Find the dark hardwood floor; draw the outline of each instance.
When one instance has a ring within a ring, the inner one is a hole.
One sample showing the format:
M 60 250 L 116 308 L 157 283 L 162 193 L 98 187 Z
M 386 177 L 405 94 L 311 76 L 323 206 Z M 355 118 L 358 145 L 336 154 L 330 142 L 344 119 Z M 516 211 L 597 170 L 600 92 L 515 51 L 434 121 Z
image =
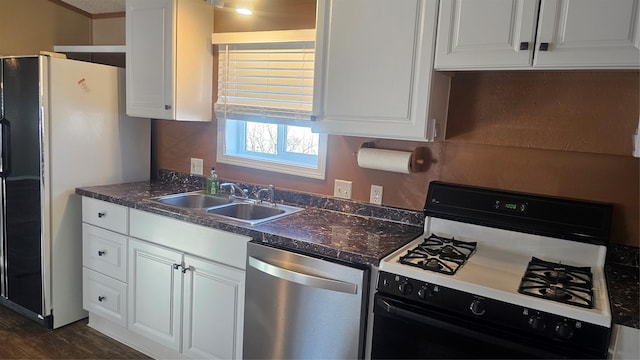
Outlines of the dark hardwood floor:
M 87 326 L 87 318 L 54 330 L 49 330 L 29 319 L 24 317 L 10 309 L 0 305 L 0 359 L 150 359 L 146 356 L 102 334 Z

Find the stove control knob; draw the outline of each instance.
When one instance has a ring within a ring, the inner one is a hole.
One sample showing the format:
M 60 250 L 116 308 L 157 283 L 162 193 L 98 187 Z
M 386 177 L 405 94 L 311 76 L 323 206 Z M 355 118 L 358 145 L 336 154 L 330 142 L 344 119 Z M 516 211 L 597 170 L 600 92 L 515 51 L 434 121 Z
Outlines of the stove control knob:
M 484 314 L 486 310 L 486 307 L 484 303 L 479 299 L 474 299 L 470 305 L 470 309 L 473 314 L 476 315 L 480 316 Z
M 565 340 L 570 339 L 574 334 L 574 328 L 569 323 L 565 322 L 560 322 L 556 324 L 555 328 L 555 332 L 558 337 Z
M 433 288 L 428 285 L 423 285 L 418 291 L 418 296 L 422 299 L 426 299 L 431 297 L 435 295 L 434 290 Z
M 413 287 L 411 283 L 406 280 L 403 281 L 403 282 L 398 285 L 398 290 L 404 295 L 408 295 L 413 291 Z
M 382 281 L 382 285 L 385 287 L 389 287 L 390 285 L 390 283 L 388 279 L 387 278 L 383 278 Z
M 546 325 L 544 320 L 541 316 L 537 315 L 533 315 L 529 317 L 528 322 L 529 326 L 533 329 L 537 331 L 541 331 L 545 329 Z

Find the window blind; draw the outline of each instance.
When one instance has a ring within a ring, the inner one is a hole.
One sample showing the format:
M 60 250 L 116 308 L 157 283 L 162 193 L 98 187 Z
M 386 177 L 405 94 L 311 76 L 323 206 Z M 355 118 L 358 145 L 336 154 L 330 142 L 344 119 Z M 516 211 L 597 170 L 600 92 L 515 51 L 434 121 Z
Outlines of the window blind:
M 306 120 L 310 119 L 312 109 L 315 48 L 313 41 L 301 41 L 299 42 L 286 42 L 227 44 L 219 44 L 218 93 L 218 97 L 215 107 L 217 116 L 228 119 L 231 114 L 237 119 L 245 119 L 256 117 L 271 119 Z

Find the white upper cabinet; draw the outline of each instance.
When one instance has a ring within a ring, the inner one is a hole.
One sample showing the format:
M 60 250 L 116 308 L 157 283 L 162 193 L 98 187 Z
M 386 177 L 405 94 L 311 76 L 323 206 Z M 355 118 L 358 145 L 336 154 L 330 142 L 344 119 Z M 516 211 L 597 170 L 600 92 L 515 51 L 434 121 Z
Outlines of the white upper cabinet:
M 533 68 L 556 69 L 593 69 L 640 68 L 640 29 L 638 25 L 638 0 L 482 0 L 441 0 L 440 7 L 435 67 L 440 70 L 494 69 L 529 69 Z
M 438 140 L 444 138 L 444 133 L 449 90 L 449 78 L 433 71 L 433 60 L 437 14 L 437 0 L 318 0 L 313 114 L 316 120 L 313 125 L 314 131 L 333 134 L 399 139 L 424 140 Z
M 534 67 L 550 68 L 640 68 L 640 53 L 639 0 L 543 0 L 541 4 L 536 47 L 538 51 L 534 57 Z M 543 44 L 548 44 L 548 51 L 542 51 Z
M 537 18 L 538 0 L 485 0 L 481 1 L 473 0 L 441 0 L 438 30 L 438 37 L 435 62 L 436 68 L 441 69 L 488 68 L 499 68 L 530 67 L 532 60 L 533 52 L 528 49 L 533 48 Z M 526 49 L 520 50 L 521 46 Z
M 213 6 L 202 0 L 126 0 L 126 41 L 127 115 L 162 119 L 196 121 L 210 121 L 212 117 L 212 96 L 213 52 L 210 38 L 213 31 Z

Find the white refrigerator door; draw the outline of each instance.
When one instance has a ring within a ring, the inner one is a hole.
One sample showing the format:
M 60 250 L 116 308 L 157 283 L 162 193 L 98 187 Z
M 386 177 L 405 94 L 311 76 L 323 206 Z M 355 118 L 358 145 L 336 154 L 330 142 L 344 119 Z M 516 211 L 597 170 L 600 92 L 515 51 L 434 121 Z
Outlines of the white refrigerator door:
M 45 152 L 44 156 L 45 202 L 45 234 L 45 252 L 49 251 L 44 268 L 51 268 L 50 278 L 44 280 L 49 309 L 54 309 L 54 328 L 87 316 L 82 307 L 81 198 L 75 194 L 75 187 L 109 184 L 149 179 L 150 163 L 150 119 L 130 118 L 125 115 L 124 69 L 92 63 L 56 58 L 43 58 L 43 111 Z

